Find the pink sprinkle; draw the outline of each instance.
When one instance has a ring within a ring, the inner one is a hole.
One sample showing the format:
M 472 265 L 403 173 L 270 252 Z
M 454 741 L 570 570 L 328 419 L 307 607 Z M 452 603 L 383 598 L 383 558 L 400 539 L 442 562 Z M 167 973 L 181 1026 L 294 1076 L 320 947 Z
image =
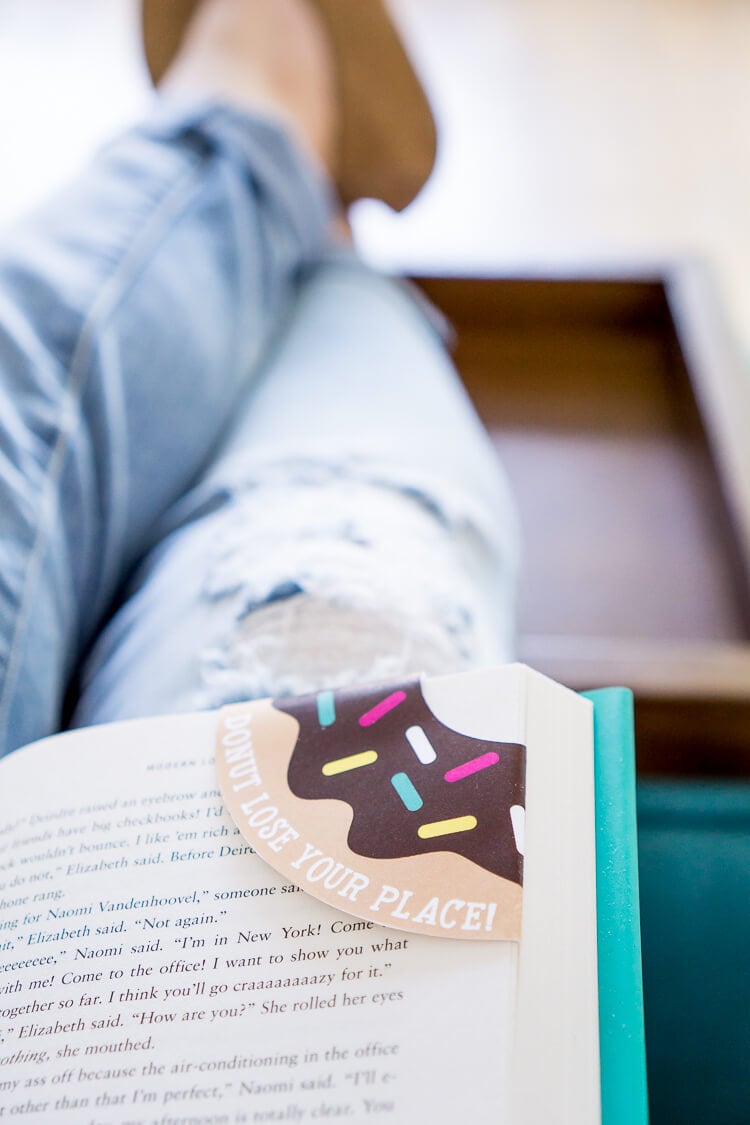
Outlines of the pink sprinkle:
M 448 782 L 455 782 L 491 766 L 499 762 L 499 755 L 494 752 L 489 752 L 446 772 L 443 778 Z
M 371 726 L 386 714 L 403 702 L 406 698 L 406 693 L 403 691 L 396 691 L 388 696 L 362 715 L 359 719 L 359 725 L 365 727 Z

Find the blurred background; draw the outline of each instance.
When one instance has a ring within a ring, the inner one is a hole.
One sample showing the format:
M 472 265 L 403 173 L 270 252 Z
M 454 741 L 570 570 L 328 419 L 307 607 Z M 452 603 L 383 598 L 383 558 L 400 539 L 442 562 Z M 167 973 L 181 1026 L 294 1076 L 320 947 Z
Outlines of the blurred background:
M 748 350 L 750 334 L 750 5 L 743 0 L 391 0 L 435 105 L 443 142 L 436 174 L 418 202 L 401 217 L 372 202 L 358 205 L 354 225 L 361 250 L 378 263 L 410 269 L 497 272 L 570 272 L 576 265 L 665 263 L 676 258 L 701 257 L 713 262 L 732 330 Z M 69 177 L 103 138 L 142 113 L 150 95 L 139 47 L 134 0 L 0 0 L 0 136 L 5 154 L 0 191 L 0 222 L 7 221 Z
M 677 261 L 698 259 L 710 266 L 723 315 L 746 373 L 750 356 L 750 8 L 749 0 L 390 0 L 435 107 L 442 142 L 436 172 L 417 202 L 399 217 L 375 202 L 360 202 L 352 213 L 356 242 L 374 263 L 408 272 L 497 275 L 658 274 Z M 746 955 L 750 932 L 750 787 L 747 783 L 746 735 L 740 732 L 746 780 L 731 782 L 647 782 L 640 787 L 641 863 L 646 1003 L 653 1123 L 744 1123 L 750 1120 L 750 975 Z M 0 225 L 10 222 L 72 176 L 103 140 L 144 113 L 152 97 L 140 51 L 136 0 L 0 0 Z M 647 562 L 659 553 L 656 523 L 635 545 Z M 554 355 L 560 352 L 559 325 L 553 340 Z M 750 689 L 737 680 L 746 704 Z

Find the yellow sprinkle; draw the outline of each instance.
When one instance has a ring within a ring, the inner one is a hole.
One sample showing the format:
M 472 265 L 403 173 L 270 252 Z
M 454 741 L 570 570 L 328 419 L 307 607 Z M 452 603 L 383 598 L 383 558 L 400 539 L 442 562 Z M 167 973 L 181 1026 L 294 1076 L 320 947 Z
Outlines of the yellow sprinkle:
M 325 776 L 332 776 L 368 765 L 376 761 L 378 756 L 376 751 L 369 750 L 363 752 L 338 759 L 330 761 L 323 765 L 322 772 Z
M 453 818 L 421 825 L 418 830 L 418 836 L 423 839 L 427 839 L 449 834 L 471 830 L 477 826 L 477 820 L 472 814 L 461 817 Z

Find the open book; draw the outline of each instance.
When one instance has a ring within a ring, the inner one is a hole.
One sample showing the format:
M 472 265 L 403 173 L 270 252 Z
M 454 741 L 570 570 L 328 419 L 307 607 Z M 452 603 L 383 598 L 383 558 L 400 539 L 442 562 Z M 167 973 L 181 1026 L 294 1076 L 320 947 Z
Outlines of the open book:
M 343 911 L 317 899 L 303 863 L 293 883 L 268 866 L 229 815 L 218 787 L 215 748 L 219 718 L 210 713 L 140 720 L 62 734 L 25 748 L 0 763 L 0 1117 L 35 1122 L 116 1123 L 370 1121 L 534 1125 L 645 1122 L 632 789 L 632 750 L 622 693 L 600 693 L 596 705 L 519 665 L 423 681 L 420 688 L 435 722 L 470 739 L 524 748 L 524 798 L 504 830 L 520 859 L 498 908 L 520 919 L 520 940 L 488 940 L 480 925 L 495 912 L 457 889 L 443 904 L 418 906 L 411 913 L 469 928 L 462 941 L 401 930 L 390 895 L 381 900 L 382 926 L 348 900 Z M 373 787 L 370 810 L 383 838 L 388 838 L 387 818 Z M 435 870 L 453 856 L 447 844 L 430 853 Z M 410 725 L 412 751 L 428 760 Z

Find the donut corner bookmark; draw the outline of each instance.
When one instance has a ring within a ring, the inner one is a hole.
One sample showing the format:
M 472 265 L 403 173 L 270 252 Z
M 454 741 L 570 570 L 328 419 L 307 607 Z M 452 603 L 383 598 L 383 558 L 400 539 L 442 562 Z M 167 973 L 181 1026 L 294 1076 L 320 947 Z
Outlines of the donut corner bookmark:
M 420 679 L 400 683 L 372 685 L 231 705 L 219 712 L 217 735 L 217 774 L 225 806 L 243 837 L 263 860 L 310 895 L 357 918 L 409 932 L 455 939 L 514 941 L 520 939 L 524 848 L 526 749 L 511 722 L 496 741 L 464 734 L 451 712 L 451 702 L 430 691 L 428 704 Z

